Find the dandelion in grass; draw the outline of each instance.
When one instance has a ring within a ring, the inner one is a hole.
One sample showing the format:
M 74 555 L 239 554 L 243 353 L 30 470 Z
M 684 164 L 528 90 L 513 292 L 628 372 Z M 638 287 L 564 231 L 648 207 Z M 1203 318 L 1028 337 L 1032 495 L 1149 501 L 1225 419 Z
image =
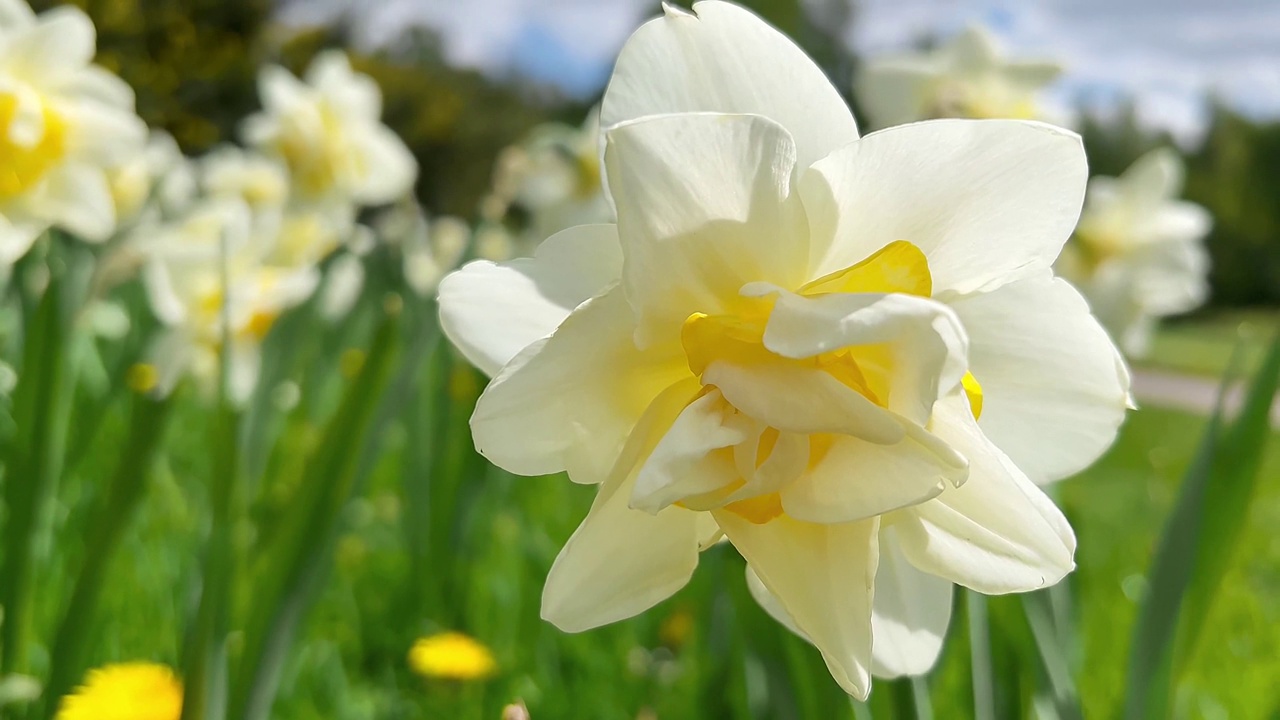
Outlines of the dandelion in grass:
M 276 65 L 268 67 L 260 73 L 258 86 L 264 111 L 245 120 L 243 134 L 247 143 L 279 159 L 287 166 L 298 201 L 326 203 L 344 200 L 360 205 L 386 204 L 409 192 L 416 177 L 417 165 L 404 143 L 381 122 L 381 92 L 370 77 L 353 71 L 344 52 L 330 50 L 316 57 L 302 80 Z
M 179 720 L 182 711 L 183 691 L 181 683 L 167 666 L 147 663 L 127 663 L 106 666 L 89 672 L 83 685 L 61 700 L 55 720 Z
M 77 8 L 61 7 L 36 16 L 22 0 L 0 0 L 0 265 L 8 265 L 23 255 L 43 231 L 54 226 L 90 241 L 104 241 L 117 226 L 117 214 L 108 175 L 111 168 L 122 165 L 142 149 L 146 139 L 146 127 L 134 113 L 134 92 L 120 79 L 92 63 L 95 52 L 95 30 L 89 18 Z
M 1007 59 L 990 32 L 981 26 L 972 26 L 933 50 L 874 58 L 866 62 L 854 85 L 858 99 L 875 126 L 886 127 L 930 118 L 991 118 L 1048 119 L 1052 114 L 1039 99 L 1039 92 L 1058 77 L 1062 69 L 1055 63 L 1042 60 Z
M 455 345 L 492 378 L 470 422 L 477 448 L 495 464 L 521 475 L 566 471 L 575 482 L 601 484 L 593 506 L 556 561 L 544 589 L 542 615 L 565 631 L 581 631 L 641 613 L 686 585 L 703 550 L 723 536 L 746 558 L 753 593 L 770 612 L 818 646 L 839 685 L 862 698 L 872 676 L 924 672 L 937 657 L 950 613 L 953 582 L 988 594 L 1026 591 L 1055 583 L 1075 566 L 1072 528 L 1037 485 L 1081 470 L 1109 446 L 1126 411 L 1129 377 L 1120 356 L 1077 292 L 1050 269 L 1079 214 L 1087 173 L 1079 137 L 1035 122 L 943 120 L 904 126 L 861 137 L 838 93 L 797 46 L 752 14 L 729 3 L 706 1 L 689 13 L 671 7 L 627 41 L 603 101 L 606 177 L 619 222 L 574 228 L 547 239 L 533 257 L 504 264 L 476 261 L 444 279 L 439 292 L 442 324 Z
M 534 129 L 524 141 L 505 150 L 496 164 L 493 193 L 482 203 L 482 212 L 488 219 L 516 226 L 520 240 L 513 253 L 526 256 L 543 239 L 567 227 L 600 222 L 610 222 L 615 219 L 602 185 L 599 148 L 599 108 L 591 110 L 579 128 L 557 123 L 548 123 Z M 515 221 L 514 216 L 523 216 L 523 221 Z
M 1138 357 L 1147 353 L 1157 318 L 1193 310 L 1207 299 L 1209 259 L 1203 242 L 1213 222 L 1204 207 L 1180 199 L 1185 167 L 1175 151 L 1165 148 L 1145 154 L 1118 178 L 1098 177 L 1091 178 L 1082 216 L 1074 236 L 1057 262 L 1056 270 L 1082 290 L 1094 311 L 1129 356 Z
M 464 681 L 482 680 L 492 676 L 497 671 L 497 664 L 490 650 L 477 640 L 458 632 L 446 632 L 419 639 L 413 646 L 408 654 L 408 663 L 413 672 L 425 678 Z

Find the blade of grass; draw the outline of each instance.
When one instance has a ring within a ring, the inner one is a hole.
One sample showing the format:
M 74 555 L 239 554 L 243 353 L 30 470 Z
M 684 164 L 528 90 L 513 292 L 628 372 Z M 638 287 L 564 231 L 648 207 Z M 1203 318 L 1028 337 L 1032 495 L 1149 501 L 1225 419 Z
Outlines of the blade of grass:
M 318 451 L 305 470 L 299 507 L 286 517 L 278 552 L 268 565 L 270 576 L 264 579 L 264 592 L 246 633 L 244 663 L 233 684 L 233 706 L 243 720 L 261 720 L 268 717 L 276 694 L 283 663 L 298 626 L 328 567 L 342 511 L 351 496 L 366 454 L 365 444 L 378 442 L 369 432 L 386 385 L 399 338 L 398 309 L 388 303 L 388 313 L 381 323 L 359 375 L 346 392 L 338 410 L 325 429 Z
M 87 552 L 56 634 L 51 655 L 51 669 L 46 691 L 45 717 L 52 717 L 56 711 L 58 699 L 70 690 L 88 666 L 89 641 L 93 636 L 92 628 L 97 620 L 96 610 L 108 567 L 119 544 L 146 492 L 146 481 L 152 460 L 161 443 L 172 403 L 169 398 L 154 399 L 143 394 L 134 394 L 132 401 L 130 430 L 115 472 L 88 523 L 85 545 Z

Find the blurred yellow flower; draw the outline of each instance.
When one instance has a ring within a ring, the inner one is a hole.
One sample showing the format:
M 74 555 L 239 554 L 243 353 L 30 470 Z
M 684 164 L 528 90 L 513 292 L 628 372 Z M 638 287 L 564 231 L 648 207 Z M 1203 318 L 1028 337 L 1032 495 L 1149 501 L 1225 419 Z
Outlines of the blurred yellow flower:
M 163 665 L 139 662 L 110 665 L 90 671 L 83 685 L 62 700 L 54 720 L 179 720 L 182 708 L 183 692 L 181 684 L 170 669 Z
M 410 650 L 408 660 L 411 669 L 423 677 L 456 680 L 475 680 L 487 678 L 495 673 L 497 664 L 490 650 L 475 639 L 458 632 L 446 632 L 419 639 Z

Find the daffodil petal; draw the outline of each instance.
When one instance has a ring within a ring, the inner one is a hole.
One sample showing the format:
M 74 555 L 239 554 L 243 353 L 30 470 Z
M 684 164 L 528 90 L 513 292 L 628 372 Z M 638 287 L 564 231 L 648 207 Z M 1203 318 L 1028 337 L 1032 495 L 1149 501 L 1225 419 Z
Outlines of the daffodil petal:
M 939 495 L 949 481 L 953 485 L 967 473 L 964 460 L 953 453 L 939 454 L 910 436 L 893 445 L 879 445 L 848 436 L 835 436 L 823 456 L 798 478 L 780 490 L 782 506 L 790 517 L 814 523 L 840 523 L 861 520 L 924 502 Z
M 703 114 L 653 116 L 609 129 L 605 159 L 618 218 L 619 235 L 624 254 L 623 283 L 640 325 L 636 335 L 641 344 L 676 338 L 684 321 L 692 312 L 721 313 L 746 282 L 769 281 L 788 288 L 802 283 L 807 256 L 803 219 L 797 202 L 789 199 L 791 171 L 795 163 L 795 146 L 783 127 L 762 116 Z
M 822 370 L 800 367 L 780 361 L 738 365 L 725 361 L 715 361 L 708 366 L 702 376 L 704 384 L 717 386 L 730 403 L 745 414 L 780 431 L 799 433 L 836 433 L 858 437 L 873 443 L 892 444 L 902 440 L 906 433 L 896 417 Z
M 664 600 L 687 583 L 697 564 L 698 551 L 711 537 L 705 515 L 672 505 L 654 514 L 628 507 L 643 463 L 688 402 L 695 388 L 692 383 L 673 386 L 656 398 L 637 425 L 586 518 L 561 551 L 549 573 L 542 597 L 542 617 L 567 632 L 577 632 L 631 617 Z
M 519 475 L 540 475 L 566 470 L 575 482 L 596 483 L 604 479 L 629 433 L 648 405 L 665 388 L 683 379 L 693 380 L 683 359 L 670 348 L 638 351 L 633 344 L 631 311 L 619 287 L 588 301 L 572 313 L 551 336 L 531 344 L 497 374 L 478 401 L 470 424 L 477 450 L 495 464 Z
M 833 677 L 848 694 L 864 699 L 869 691 L 872 644 L 871 617 L 873 585 L 876 572 L 878 519 L 835 525 L 809 524 L 782 516 L 764 524 L 755 524 L 728 510 L 718 510 L 713 512 L 718 523 L 772 596 L 776 597 L 797 628 L 818 647 Z
M 951 304 L 970 333 L 970 368 L 983 390 L 983 411 L 978 423 L 987 436 L 1033 481 L 1041 484 L 1066 477 L 1088 466 L 1111 445 L 1124 418 L 1129 397 L 1130 377 L 1110 338 L 1089 312 L 1087 304 L 1072 286 L 1046 272 L 990 291 L 960 298 Z
M 440 320 L 443 331 L 467 359 L 492 377 L 518 353 L 536 341 L 551 334 L 578 305 L 602 291 L 617 280 L 621 272 L 622 259 L 615 225 L 589 225 L 567 229 L 544 241 L 531 258 L 521 258 L 505 263 L 474 261 L 444 278 L 439 285 Z
M 745 113 L 763 115 L 780 123 L 795 139 L 800 169 L 858 137 L 856 122 L 844 101 L 821 70 L 796 44 L 748 10 L 732 4 L 710 0 L 693 4 L 693 13 L 664 5 L 664 16 L 650 21 L 635 32 L 622 49 L 603 100 L 600 125 L 605 128 L 630 120 L 656 114 L 695 112 Z
M 1061 511 L 1000 450 L 985 437 L 960 396 L 938 402 L 931 430 L 970 460 L 969 479 L 959 488 L 950 488 L 932 500 L 900 512 L 894 524 L 906 558 L 918 569 L 989 595 L 1027 591 L 1053 585 L 1074 568 L 1075 536 Z
M 748 439 L 749 433 L 742 425 L 733 423 L 736 413 L 724 400 L 718 391 L 713 390 L 689 404 L 665 432 L 639 471 L 630 502 L 632 507 L 654 513 L 688 496 L 714 492 L 740 479 L 732 459 L 714 451 L 732 447 Z
M 920 571 L 910 564 L 900 547 L 894 527 L 881 528 L 879 564 L 876 575 L 875 596 L 872 609 L 873 652 L 872 672 L 876 677 L 894 678 L 906 675 L 922 675 L 933 667 L 941 650 L 952 611 L 953 584 L 948 580 Z
M 874 344 L 887 344 L 893 357 L 892 393 L 885 400 L 889 409 L 919 424 L 925 423 L 937 398 L 958 387 L 966 370 L 968 341 L 960 321 L 949 307 L 929 299 L 894 293 L 832 294 L 810 297 L 781 292 L 764 332 L 763 344 L 773 352 L 788 358 L 806 358 L 847 347 Z
M 919 247 L 927 256 L 935 296 L 993 288 L 1053 262 L 1077 223 L 1088 170 L 1079 135 L 1044 123 L 996 120 L 938 120 L 905 125 L 872 133 L 821 160 L 801 178 L 798 191 L 803 200 L 812 233 L 813 277 L 855 264 L 893 241 L 905 240 Z

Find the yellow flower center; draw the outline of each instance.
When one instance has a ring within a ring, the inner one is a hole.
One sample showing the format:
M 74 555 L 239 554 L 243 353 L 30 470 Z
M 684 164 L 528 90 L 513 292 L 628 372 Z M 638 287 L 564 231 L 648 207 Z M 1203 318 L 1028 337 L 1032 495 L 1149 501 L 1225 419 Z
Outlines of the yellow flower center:
M 890 350 L 886 345 L 865 345 L 841 348 L 803 359 L 783 358 L 766 348 L 763 341 L 765 330 L 776 301 L 775 295 L 761 298 L 742 298 L 733 314 L 717 315 L 693 313 L 686 319 L 682 332 L 682 342 L 690 370 L 700 377 L 713 362 L 726 361 L 739 365 L 782 363 L 822 370 L 843 384 L 881 407 L 888 407 L 892 366 Z M 797 295 L 813 297 L 834 293 L 897 293 L 931 297 L 932 281 L 925 254 L 912 243 L 896 240 L 863 261 L 810 282 L 800 288 Z M 752 522 L 762 524 L 782 514 L 781 500 L 776 492 L 729 503 L 725 508 Z M 827 434 L 814 434 L 809 437 L 809 467 L 813 468 L 822 460 L 835 438 Z M 975 418 L 981 413 L 983 396 L 981 386 L 971 373 L 965 373 L 962 383 Z M 755 466 L 760 467 L 770 456 L 778 438 L 778 430 L 769 427 L 760 438 Z
M 336 112 L 326 104 L 320 104 L 318 108 L 320 131 L 318 136 L 302 126 L 300 121 L 285 119 L 285 126 L 277 143 L 277 149 L 289 168 L 292 180 L 302 195 L 310 197 L 321 196 L 333 189 L 337 183 L 344 161 L 359 159 L 349 153 L 349 144 L 341 121 Z M 368 168 L 355 167 L 356 173 L 364 173 Z
M 90 672 L 83 685 L 62 700 L 54 720 L 180 720 L 184 692 L 181 684 L 170 669 L 161 665 L 146 663 L 127 663 L 107 666 Z
M 18 99 L 14 94 L 0 94 L 0 200 L 11 198 L 22 194 L 33 188 L 64 156 L 67 148 L 66 125 L 62 117 L 46 104 L 42 104 L 43 132 L 35 142 L 18 142 L 13 137 L 12 126 L 18 115 Z
M 446 632 L 418 640 L 410 650 L 408 661 L 412 670 L 423 677 L 455 680 L 475 680 L 490 677 L 497 669 L 496 661 L 487 647 L 462 633 Z

